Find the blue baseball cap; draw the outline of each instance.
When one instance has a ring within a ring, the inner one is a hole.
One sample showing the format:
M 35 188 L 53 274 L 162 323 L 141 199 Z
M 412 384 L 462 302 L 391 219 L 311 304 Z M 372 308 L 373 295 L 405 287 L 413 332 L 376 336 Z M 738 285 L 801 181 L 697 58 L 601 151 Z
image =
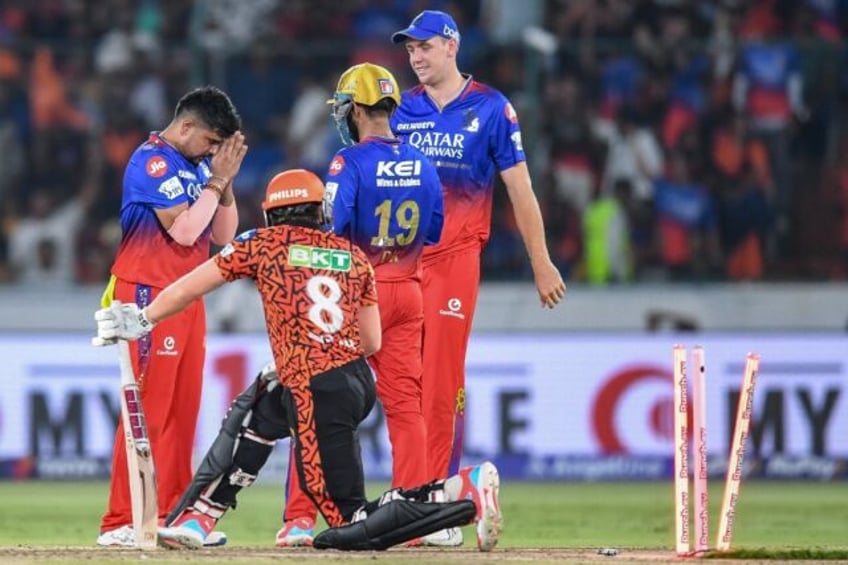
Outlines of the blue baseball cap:
M 433 37 L 438 36 L 448 39 L 453 39 L 460 40 L 460 35 L 457 24 L 449 14 L 441 11 L 425 10 L 415 17 L 409 27 L 392 34 L 392 41 L 396 44 L 401 43 L 408 39 L 412 39 L 425 41 Z

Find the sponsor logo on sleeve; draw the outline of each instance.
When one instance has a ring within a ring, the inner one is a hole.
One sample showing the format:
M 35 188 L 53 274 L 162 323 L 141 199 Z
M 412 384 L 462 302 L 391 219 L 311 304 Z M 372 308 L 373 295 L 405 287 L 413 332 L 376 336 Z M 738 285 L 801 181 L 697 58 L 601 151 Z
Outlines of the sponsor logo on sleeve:
M 522 139 L 520 131 L 516 131 L 511 134 L 511 139 L 517 151 L 523 151 L 523 146 Z
M 511 103 L 507 102 L 504 112 L 506 117 L 510 122 L 515 124 L 518 123 L 518 117 L 516 112 L 514 108 Z
M 334 182 L 327 182 L 325 186 L 325 195 L 324 197 L 326 202 L 333 203 L 335 200 L 338 189 L 338 183 Z
M 156 178 L 164 176 L 167 172 L 168 167 L 166 162 L 163 157 L 157 155 L 149 158 L 145 166 L 146 171 L 149 176 Z
M 159 184 L 158 192 L 162 194 L 167 198 L 171 200 L 179 196 L 184 194 L 184 189 L 181 182 L 178 177 L 172 177 Z
M 345 160 L 340 154 L 334 157 L 329 166 L 329 176 L 335 176 L 342 172 L 345 164 Z

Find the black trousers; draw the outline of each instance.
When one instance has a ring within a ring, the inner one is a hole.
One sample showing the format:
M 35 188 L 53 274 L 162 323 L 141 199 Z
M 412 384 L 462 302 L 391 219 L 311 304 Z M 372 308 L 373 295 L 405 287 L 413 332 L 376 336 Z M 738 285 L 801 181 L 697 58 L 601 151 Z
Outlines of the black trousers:
M 274 386 L 268 391 L 268 381 L 262 374 L 234 400 L 222 423 L 221 430 L 199 466 L 191 483 L 176 506 L 167 516 L 167 523 L 172 524 L 184 509 L 201 502 L 222 515 L 228 508 L 235 507 L 237 494 L 242 488 L 251 484 L 270 455 L 276 440 L 291 436 L 294 443 L 295 463 L 302 488 L 316 505 L 330 526 L 344 525 L 366 501 L 358 429 L 359 424 L 368 416 L 376 400 L 375 384 L 369 366 L 362 357 L 347 364 L 313 377 L 310 382 L 299 387 Z
M 302 488 L 314 502 L 329 525 L 339 525 L 350 520 L 354 512 L 366 502 L 364 476 L 358 430 L 359 425 L 368 415 L 376 402 L 376 391 L 372 373 L 363 357 L 343 366 L 313 377 L 308 386 L 303 388 L 277 387 L 266 396 L 272 397 L 278 392 L 283 410 L 282 416 L 288 432 L 283 437 L 291 435 L 294 443 L 295 463 Z M 277 404 L 273 398 L 268 398 L 272 403 Z

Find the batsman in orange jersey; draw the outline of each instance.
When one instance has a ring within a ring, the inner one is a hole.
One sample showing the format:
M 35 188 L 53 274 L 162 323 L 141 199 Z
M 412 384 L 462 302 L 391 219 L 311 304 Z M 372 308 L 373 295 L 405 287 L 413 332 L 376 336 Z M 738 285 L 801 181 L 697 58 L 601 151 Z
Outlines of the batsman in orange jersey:
M 322 229 L 324 186 L 312 172 L 294 169 L 275 176 L 268 185 L 264 205 L 267 227 L 242 233 L 220 253 L 163 290 L 148 307 L 117 303 L 96 312 L 98 344 L 138 339 L 206 293 L 239 278 L 252 278 L 261 296 L 274 362 L 261 371 L 252 385 L 232 402 L 218 435 L 200 464 L 192 482 L 157 533 L 160 545 L 175 548 L 200 548 L 229 508 L 235 507 L 238 492 L 253 483 L 278 439 L 291 436 L 300 483 L 330 527 L 315 538 L 315 547 L 352 550 L 384 549 L 446 527 L 477 523 L 479 549 L 489 551 L 497 544 L 502 523 L 498 500 L 499 478 L 496 468 L 488 462 L 461 470 L 455 477 L 406 489 L 393 489 L 371 503 L 366 501 L 357 427 L 370 411 L 376 399 L 375 384 L 364 356 L 378 352 L 382 339 L 374 273 L 363 252 L 347 240 Z M 434 491 L 443 493 L 442 502 L 429 502 Z

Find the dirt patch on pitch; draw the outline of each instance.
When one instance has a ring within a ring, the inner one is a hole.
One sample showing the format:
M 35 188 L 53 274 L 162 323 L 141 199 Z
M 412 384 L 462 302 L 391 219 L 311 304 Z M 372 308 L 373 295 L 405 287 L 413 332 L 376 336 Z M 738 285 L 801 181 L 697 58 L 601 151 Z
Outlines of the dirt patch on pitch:
M 362 560 L 396 563 L 407 561 L 419 565 L 457 563 L 501 563 L 520 562 L 543 563 L 587 563 L 610 562 L 679 563 L 687 560 L 676 558 L 671 550 L 655 549 L 616 548 L 616 555 L 599 554 L 599 548 L 548 548 L 544 549 L 504 548 L 485 554 L 471 549 L 452 550 L 424 549 L 394 549 L 383 552 L 342 552 L 305 549 L 245 548 L 231 547 L 194 551 L 175 551 L 165 550 L 145 551 L 130 549 L 75 547 L 39 547 L 21 546 L 13 548 L 0 548 L 0 563 L 14 565 L 37 563 L 70 564 L 144 563 L 150 565 L 196 562 L 206 565 L 229 565 L 245 563 L 297 563 L 301 565 L 338 563 Z M 709 560 L 717 565 L 770 563 L 762 560 L 722 560 Z M 834 562 L 798 561 L 805 564 Z

